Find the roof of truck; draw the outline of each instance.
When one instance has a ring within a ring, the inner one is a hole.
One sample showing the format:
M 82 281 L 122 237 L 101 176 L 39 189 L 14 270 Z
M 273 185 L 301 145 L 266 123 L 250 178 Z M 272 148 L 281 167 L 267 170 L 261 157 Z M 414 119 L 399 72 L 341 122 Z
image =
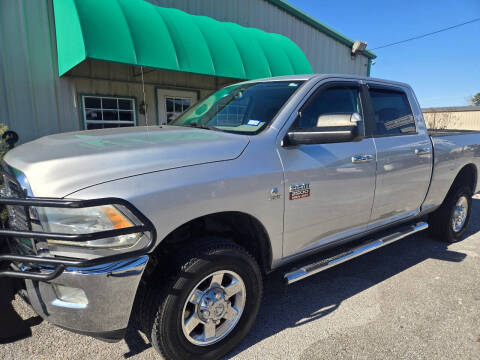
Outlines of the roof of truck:
M 396 81 L 377 78 L 356 75 L 344 74 L 337 74 L 333 73 L 331 74 L 312 74 L 292 75 L 273 77 L 258 79 L 247 81 L 245 83 L 259 82 L 278 81 L 305 81 L 310 80 L 315 78 L 319 80 L 327 78 L 335 78 L 357 80 L 362 80 L 368 82 L 375 82 L 411 88 L 408 84 Z

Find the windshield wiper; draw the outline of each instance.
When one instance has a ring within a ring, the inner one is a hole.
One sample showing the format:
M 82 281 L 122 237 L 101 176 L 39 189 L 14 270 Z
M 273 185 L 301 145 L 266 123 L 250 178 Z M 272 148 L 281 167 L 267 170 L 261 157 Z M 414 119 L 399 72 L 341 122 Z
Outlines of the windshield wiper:
M 211 127 L 209 126 L 196 123 L 189 123 L 191 124 L 187 124 L 186 126 L 199 128 L 203 129 L 212 130 L 216 130 L 216 128 L 215 127 Z

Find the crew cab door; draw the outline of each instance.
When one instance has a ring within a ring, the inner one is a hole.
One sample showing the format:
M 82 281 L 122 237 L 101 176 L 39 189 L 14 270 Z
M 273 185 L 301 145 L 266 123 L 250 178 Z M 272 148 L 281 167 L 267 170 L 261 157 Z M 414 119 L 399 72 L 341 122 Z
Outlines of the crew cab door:
M 370 83 L 368 87 L 370 116 L 372 133 L 375 143 L 377 154 L 376 186 L 374 202 L 369 228 L 376 227 L 413 216 L 418 213 L 428 191 L 432 168 L 432 144 L 424 124 L 420 110 L 410 90 L 399 87 L 380 84 Z
M 363 104 L 365 100 L 364 90 L 359 82 L 345 81 L 335 81 L 322 85 L 305 101 L 292 125 L 288 127 L 288 132 L 299 132 L 304 136 L 310 132 L 321 131 L 329 132 L 329 128 L 336 129 L 339 121 L 349 114 L 355 113 L 359 135 L 354 141 L 330 143 L 315 143 L 291 145 L 284 141 L 278 150 L 284 167 L 285 179 L 284 257 L 320 247 L 338 239 L 364 231 L 368 223 L 373 202 L 376 164 L 373 139 L 364 137 L 364 117 Z

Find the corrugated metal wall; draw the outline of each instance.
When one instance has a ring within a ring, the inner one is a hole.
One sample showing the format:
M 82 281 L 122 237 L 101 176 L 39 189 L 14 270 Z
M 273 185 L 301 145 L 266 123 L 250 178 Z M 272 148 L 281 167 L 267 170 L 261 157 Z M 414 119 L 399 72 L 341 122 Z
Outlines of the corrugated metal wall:
M 192 14 L 203 15 L 211 17 L 221 21 L 231 21 L 247 27 L 255 27 L 270 32 L 280 33 L 292 39 L 302 50 L 309 60 L 315 73 L 339 73 L 363 75 L 367 75 L 368 59 L 364 56 L 358 56 L 352 59 L 350 55 L 350 48 L 342 44 L 272 4 L 264 0 L 147 0 L 150 2 L 161 6 L 178 8 Z
M 21 143 L 49 134 L 82 129 L 81 110 L 78 103 L 81 94 L 133 96 L 139 105 L 143 100 L 143 93 L 141 84 L 140 69 L 131 66 L 97 61 L 86 61 L 61 78 L 57 74 L 57 65 L 52 0 L 0 0 L 0 121 L 19 133 Z M 245 26 L 256 27 L 288 36 L 298 44 L 308 57 L 315 72 L 367 74 L 367 57 L 359 56 L 352 61 L 349 48 L 299 20 L 286 12 L 263 0 L 150 0 L 157 5 L 178 8 L 193 14 L 206 15 L 222 21 L 232 21 Z M 194 89 L 198 91 L 201 98 L 235 80 L 157 70 L 145 71 L 145 87 L 149 124 L 154 124 L 157 120 L 156 98 L 155 91 L 157 87 Z M 145 116 L 138 114 L 138 124 L 146 124 Z
M 68 79 L 58 78 L 56 67 L 56 49 L 52 40 L 54 36 L 52 9 L 50 1 L 10 0 L 0 0 L 0 121 L 19 133 L 21 142 L 32 140 L 41 136 L 58 132 L 73 130 L 78 128 L 78 118 L 72 105 L 74 92 L 73 85 Z
M 480 130 L 480 108 L 476 111 L 446 111 L 424 112 L 423 115 L 429 129 L 444 129 L 467 130 Z
M 82 95 L 105 95 L 134 97 L 138 106 L 143 100 L 143 89 L 141 81 L 141 68 L 115 63 L 87 60 L 68 73 L 68 77 L 72 80 L 78 100 Z M 218 88 L 238 80 L 223 78 L 216 78 L 208 76 L 175 72 L 162 70 L 144 69 L 145 95 L 147 109 L 148 125 L 157 124 L 156 88 L 171 88 L 197 91 L 199 99 L 206 97 Z M 147 121 L 146 116 L 137 113 L 139 125 L 145 125 Z

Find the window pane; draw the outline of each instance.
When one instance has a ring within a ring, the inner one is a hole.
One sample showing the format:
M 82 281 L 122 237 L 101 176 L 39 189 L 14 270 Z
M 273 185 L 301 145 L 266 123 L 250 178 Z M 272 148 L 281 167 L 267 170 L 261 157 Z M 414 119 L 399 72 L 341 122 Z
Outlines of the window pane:
M 404 93 L 380 89 L 370 89 L 370 95 L 375 115 L 375 124 L 374 133 L 377 135 L 392 135 L 406 133 L 413 133 L 416 131 L 414 118 L 407 98 Z
M 86 109 L 87 108 L 100 108 L 101 106 L 100 98 L 89 97 L 85 97 L 84 100 Z
M 172 112 L 174 111 L 174 107 L 173 103 L 174 99 L 170 98 L 167 97 L 166 100 L 166 111 L 168 112 Z
M 133 102 L 132 100 L 120 99 L 118 101 L 118 105 L 119 109 L 128 110 L 133 110 Z
M 121 111 L 119 112 L 120 116 L 120 120 L 127 121 L 133 121 L 133 112 L 131 111 Z
M 310 128 L 328 126 L 334 126 L 349 125 L 350 118 L 349 115 L 356 113 L 361 114 L 361 109 L 359 97 L 359 92 L 358 88 L 344 87 L 336 87 L 327 89 L 315 96 L 307 107 L 303 109 L 301 116 L 296 126 L 298 128 Z
M 118 111 L 110 110 L 104 110 L 103 113 L 103 120 L 111 121 L 112 120 L 118 120 Z
M 130 127 L 134 126 L 134 124 L 119 124 L 120 127 Z
M 87 126 L 87 130 L 100 129 L 104 128 L 103 127 L 103 124 L 92 123 L 88 123 Z
M 118 128 L 119 126 L 119 124 L 117 123 L 105 123 L 104 125 L 103 123 L 103 128 Z
M 180 113 L 182 112 L 182 99 L 176 98 L 175 101 L 175 106 L 174 111 Z
M 102 115 L 100 110 L 86 109 L 85 110 L 85 115 L 87 120 L 102 120 Z
M 190 106 L 190 99 L 183 99 L 183 111 L 187 110 Z
M 86 129 L 92 129 L 115 128 L 127 126 L 135 126 L 135 105 L 133 99 L 120 99 L 113 97 L 89 96 L 85 96 L 83 103 L 86 105 L 92 106 L 94 108 L 84 107 L 84 120 Z M 118 121 L 128 121 L 132 123 L 123 125 L 116 123 Z M 95 123 L 91 123 L 90 121 L 95 121 Z
M 117 109 L 117 99 L 106 98 L 102 98 L 102 105 L 103 109 Z

